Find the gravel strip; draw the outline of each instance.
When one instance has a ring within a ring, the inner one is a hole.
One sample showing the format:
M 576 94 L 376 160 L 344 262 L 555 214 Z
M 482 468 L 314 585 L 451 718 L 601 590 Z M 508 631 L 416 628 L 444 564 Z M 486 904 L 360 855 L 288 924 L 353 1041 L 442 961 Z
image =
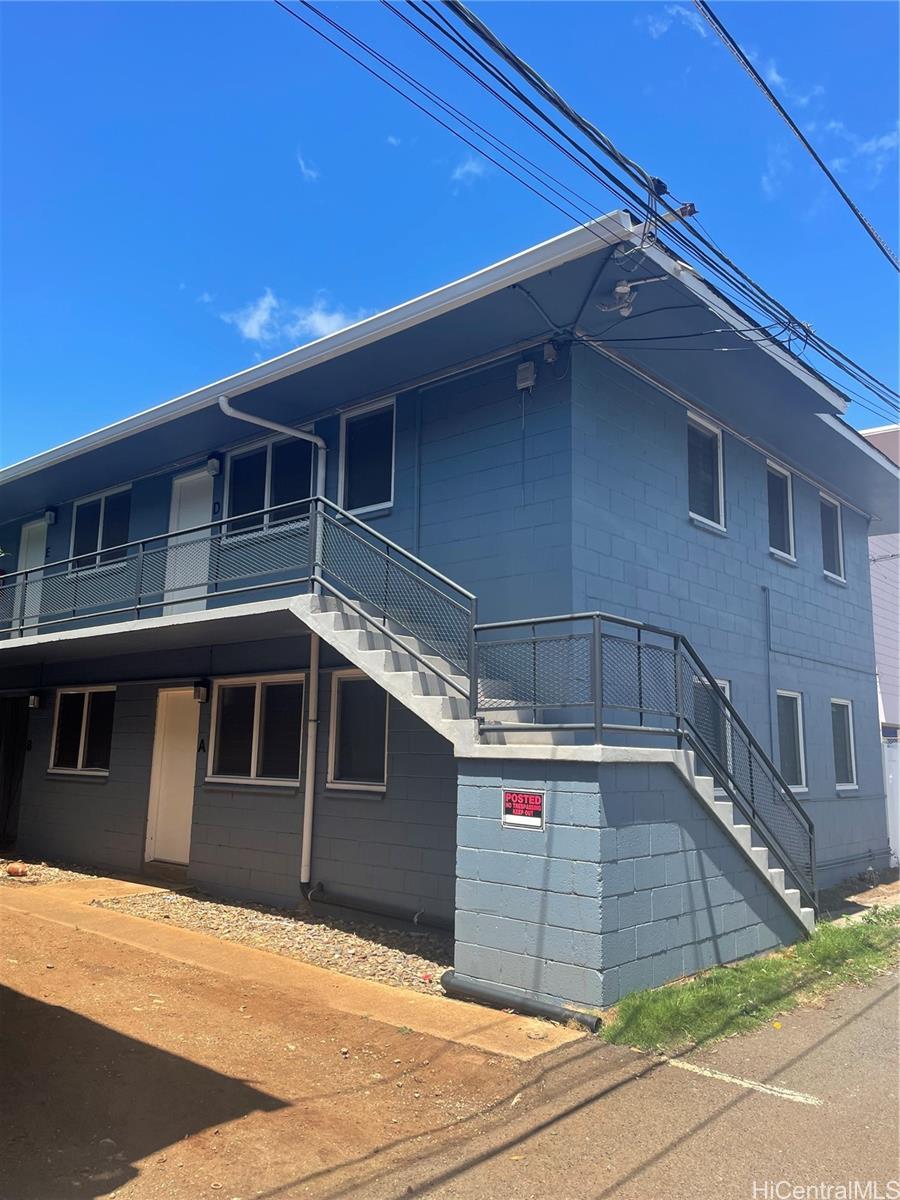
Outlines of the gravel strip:
M 443 994 L 439 977 L 453 962 L 453 936 L 436 931 L 389 928 L 362 920 L 336 920 L 254 904 L 230 902 L 190 889 L 95 900 L 91 904 L 192 929 L 256 948 L 271 951 L 344 973 L 426 993 Z
M 0 858 L 0 886 L 5 885 L 17 887 L 74 882 L 85 879 L 98 877 L 102 873 L 86 867 L 71 865 L 54 864 L 19 858 Z M 24 862 L 27 868 L 27 875 L 19 877 L 12 877 L 7 874 L 7 866 L 13 862 L 17 863 Z

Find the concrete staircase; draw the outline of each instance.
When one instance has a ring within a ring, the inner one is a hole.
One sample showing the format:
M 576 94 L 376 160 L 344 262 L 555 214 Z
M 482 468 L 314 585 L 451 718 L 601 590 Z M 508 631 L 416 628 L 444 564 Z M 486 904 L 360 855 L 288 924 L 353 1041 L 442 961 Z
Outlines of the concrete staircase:
M 756 870 L 767 882 L 772 890 L 809 933 L 815 926 L 815 914 L 812 908 L 801 906 L 801 896 L 799 890 L 787 886 L 784 869 L 773 865 L 770 851 L 764 846 L 754 844 L 751 825 L 742 822 L 740 813 L 736 811 L 732 802 L 716 794 L 715 781 L 711 776 L 693 774 L 691 782 L 695 792 L 732 840 L 736 843 Z M 693 751 L 687 751 L 693 759 Z
M 525 747 L 531 748 L 530 757 L 543 747 L 557 759 L 569 755 L 603 757 L 604 749 L 574 735 L 573 731 L 505 730 L 502 719 L 478 732 L 478 724 L 469 714 L 468 679 L 454 664 L 436 654 L 394 622 L 384 621 L 359 604 L 362 613 L 332 594 L 295 596 L 290 606 L 295 616 L 349 661 L 450 743 L 458 757 L 483 752 L 489 746 L 501 757 L 513 757 Z M 698 799 L 743 853 L 751 866 L 808 932 L 815 926 L 814 910 L 801 906 L 800 891 L 787 886 L 783 869 L 773 865 L 768 848 L 754 843 L 750 824 L 743 823 L 731 802 L 717 794 L 713 777 L 696 773 L 697 760 L 691 749 L 676 752 L 683 763 L 684 775 Z M 511 723 L 527 723 L 530 714 L 524 711 L 507 711 L 502 715 Z M 635 760 L 655 752 L 635 749 Z

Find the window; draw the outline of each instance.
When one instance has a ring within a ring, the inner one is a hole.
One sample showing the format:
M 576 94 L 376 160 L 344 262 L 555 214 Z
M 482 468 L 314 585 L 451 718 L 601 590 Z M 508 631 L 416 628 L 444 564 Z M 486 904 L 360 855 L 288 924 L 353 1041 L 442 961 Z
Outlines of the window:
M 92 774 L 108 774 L 110 759 L 115 701 L 115 687 L 66 689 L 57 692 L 50 766 L 51 770 Z
M 229 458 L 227 484 L 227 516 L 241 519 L 228 521 L 229 532 L 263 528 L 272 522 L 287 520 L 305 514 L 306 508 L 301 504 L 281 509 L 274 513 L 259 513 L 263 510 L 310 498 L 313 492 L 313 444 L 301 439 L 289 438 L 270 442 L 241 453 L 232 453 Z M 241 516 L 253 513 L 257 516 Z
M 386 785 L 387 724 L 388 708 L 387 695 L 376 683 L 358 671 L 337 671 L 332 677 L 330 743 L 329 747 L 328 786 L 383 791 Z
M 130 488 L 75 502 L 73 513 L 73 523 L 70 556 L 75 560 L 76 569 L 126 557 L 126 550 L 122 544 L 128 541 L 130 518 L 131 495 Z
M 799 692 L 777 691 L 777 716 L 780 757 L 780 772 L 786 783 L 795 791 L 806 790 L 805 759 L 802 708 L 802 697 Z
M 825 573 L 833 578 L 844 580 L 844 573 L 841 508 L 839 504 L 824 495 L 820 495 L 820 507 L 822 538 L 823 564 Z
M 852 712 L 852 703 L 846 700 L 832 699 L 831 704 L 833 747 L 836 785 L 837 789 L 851 789 L 857 786 L 856 774 L 855 751 Z
M 342 416 L 341 439 L 341 488 L 342 506 L 350 511 L 359 512 L 390 505 L 393 501 L 394 446 L 394 403 Z
M 722 444 L 721 431 L 693 417 L 688 418 L 688 453 L 689 505 L 690 515 L 720 528 L 724 528 L 724 510 Z
M 300 775 L 303 709 L 305 677 L 301 674 L 233 679 L 214 682 L 212 705 L 212 731 L 209 759 L 213 767 L 207 778 L 297 784 Z
M 777 554 L 793 559 L 795 555 L 792 486 L 792 477 L 790 473 L 770 462 L 767 473 L 768 495 L 769 541 L 770 550 Z

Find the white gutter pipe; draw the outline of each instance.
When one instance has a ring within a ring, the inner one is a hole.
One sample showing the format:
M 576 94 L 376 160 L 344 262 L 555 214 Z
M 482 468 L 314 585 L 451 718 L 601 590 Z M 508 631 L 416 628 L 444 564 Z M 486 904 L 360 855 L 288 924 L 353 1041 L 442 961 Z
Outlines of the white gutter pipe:
M 318 634 L 311 632 L 310 637 L 309 691 L 308 700 L 307 729 L 307 748 L 302 831 L 300 883 L 307 886 L 311 881 L 311 861 L 315 793 L 319 692 L 319 662 L 320 640 Z
M 287 425 L 251 414 L 234 408 L 225 395 L 219 395 L 218 406 L 225 415 L 278 433 L 314 444 L 317 449 L 316 495 L 325 496 L 327 443 L 318 435 L 306 432 Z
M 302 829 L 300 884 L 310 883 L 317 752 L 319 676 L 319 636 L 311 630 L 310 637 L 309 690 L 307 720 L 307 749 L 304 788 L 304 805 Z M 286 425 L 235 409 L 224 395 L 219 395 L 218 406 L 225 415 L 278 433 L 314 444 L 317 448 L 316 496 L 324 497 L 326 481 L 327 445 L 322 437 Z

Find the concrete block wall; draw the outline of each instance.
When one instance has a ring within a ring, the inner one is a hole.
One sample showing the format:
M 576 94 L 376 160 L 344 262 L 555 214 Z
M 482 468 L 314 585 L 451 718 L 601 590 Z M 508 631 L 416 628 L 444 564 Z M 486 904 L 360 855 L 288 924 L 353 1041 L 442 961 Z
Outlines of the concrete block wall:
M 796 564 L 785 562 L 769 552 L 766 455 L 726 432 L 723 436 L 726 531 L 722 533 L 695 524 L 688 513 L 687 414 L 683 407 L 615 365 L 577 346 L 573 351 L 573 610 L 597 609 L 637 618 L 685 633 L 715 676 L 730 681 L 733 702 L 777 765 L 780 759 L 774 713 L 778 688 L 803 694 L 808 789 L 798 795 L 816 825 L 821 884 L 837 881 L 869 864 L 887 865 L 887 839 L 880 758 L 866 519 L 846 506 L 842 510 L 846 584 L 831 581 L 823 574 L 818 489 L 803 478 L 793 476 Z M 834 776 L 830 698 L 852 700 L 859 786 L 854 793 L 837 792 Z
M 671 764 L 606 764 L 475 760 L 460 762 L 457 874 L 456 970 L 463 975 L 500 984 L 533 997 L 596 1007 L 612 1005 L 627 993 L 797 940 L 803 930 Z M 500 816 L 501 791 L 506 788 L 545 790 L 545 830 L 502 828 Z
M 30 711 L 20 813 L 18 847 L 20 853 L 133 873 L 140 872 L 143 861 L 156 697 L 156 686 L 139 683 L 117 686 L 109 775 L 101 777 L 55 774 L 49 770 L 55 694 L 44 690 L 42 708 Z

